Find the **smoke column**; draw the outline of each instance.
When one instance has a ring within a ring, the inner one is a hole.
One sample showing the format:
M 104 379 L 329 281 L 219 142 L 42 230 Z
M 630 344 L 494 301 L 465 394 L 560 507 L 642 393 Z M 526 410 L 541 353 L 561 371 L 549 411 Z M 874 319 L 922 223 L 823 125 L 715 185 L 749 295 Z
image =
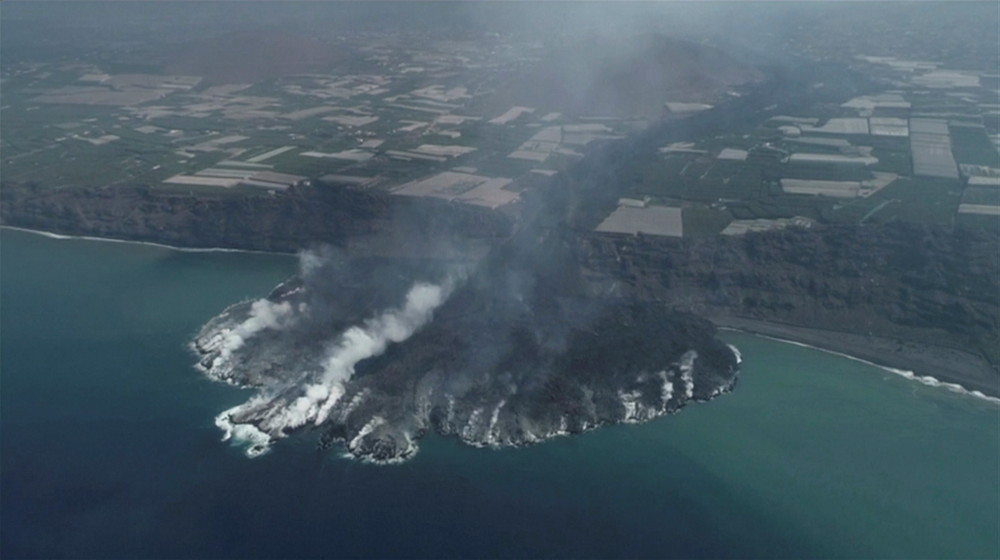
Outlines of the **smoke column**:
M 382 354 L 390 344 L 404 341 L 431 319 L 434 310 L 446 300 L 452 289 L 450 281 L 440 286 L 417 282 L 408 292 L 405 305 L 401 308 L 388 310 L 376 317 L 365 322 L 363 326 L 354 326 L 344 332 L 325 358 L 320 382 L 307 387 L 303 396 L 298 398 L 287 410 L 284 417 L 287 421 L 281 427 L 290 428 L 300 427 L 312 419 L 317 426 L 325 421 L 331 409 L 344 393 L 344 385 L 353 376 L 356 365 L 362 360 Z
M 357 364 L 363 360 L 382 354 L 390 344 L 404 341 L 432 319 L 434 310 L 444 303 L 454 287 L 453 281 L 448 280 L 439 285 L 416 283 L 409 289 L 404 306 L 387 310 L 361 324 L 349 328 L 331 345 L 322 361 L 318 381 L 305 387 L 300 395 L 284 408 L 273 401 L 283 399 L 280 395 L 271 399 L 258 395 L 241 405 L 222 413 L 215 422 L 226 431 L 226 439 L 233 437 L 254 443 L 248 454 L 259 455 L 270 441 L 283 435 L 283 430 L 301 427 L 311 421 L 318 425 L 325 421 L 331 409 L 345 392 L 344 386 L 353 375 Z M 275 305 L 266 308 L 255 302 L 253 315 L 232 333 L 233 340 L 253 330 L 242 328 L 249 323 L 259 330 L 277 324 L 281 316 L 270 312 Z M 256 427 L 233 420 L 248 413 L 255 415 L 263 411 L 264 415 Z
M 249 317 L 235 328 L 223 332 L 213 341 L 214 348 L 210 346 L 209 349 L 218 349 L 218 356 L 213 360 L 212 368 L 216 368 L 225 364 L 234 352 L 240 349 L 248 339 L 264 329 L 283 328 L 290 321 L 293 315 L 292 305 L 288 302 L 274 303 L 263 298 L 252 303 Z

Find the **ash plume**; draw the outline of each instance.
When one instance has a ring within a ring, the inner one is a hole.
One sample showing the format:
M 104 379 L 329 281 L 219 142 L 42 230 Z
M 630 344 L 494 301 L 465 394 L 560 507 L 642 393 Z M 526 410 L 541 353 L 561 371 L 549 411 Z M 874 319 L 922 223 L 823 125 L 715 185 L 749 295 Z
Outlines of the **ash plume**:
M 329 249 L 303 252 L 300 256 L 300 275 L 277 289 L 270 297 L 233 306 L 207 325 L 195 342 L 195 349 L 203 356 L 200 366 L 209 376 L 239 384 L 244 383 L 246 371 L 256 370 L 259 374 L 252 383 L 261 387 L 261 391 L 245 403 L 222 413 L 216 421 L 226 432 L 226 439 L 233 437 L 251 442 L 248 453 L 254 455 L 264 451 L 271 441 L 309 423 L 320 425 L 325 422 L 331 409 L 343 395 L 359 362 L 384 353 L 388 346 L 405 340 L 431 320 L 434 312 L 449 296 L 460 276 L 454 271 L 438 283 L 416 282 L 409 288 L 401 305 L 389 308 L 349 326 L 350 315 L 329 320 L 325 316 L 339 308 L 329 297 L 334 293 L 350 294 L 352 287 L 331 282 L 320 283 L 321 278 L 336 278 L 335 271 L 343 274 L 346 264 L 340 255 Z M 291 348 L 305 350 L 300 361 L 283 360 L 280 365 L 263 358 L 253 349 L 265 349 L 265 355 L 280 354 Z M 254 346 L 241 353 L 249 339 Z
M 316 431 L 323 446 L 339 445 L 352 456 L 376 462 L 405 461 L 417 451 L 420 438 L 432 431 L 477 446 L 499 447 L 525 445 L 614 423 L 645 421 L 677 411 L 691 401 L 707 400 L 731 389 L 739 369 L 737 353 L 716 338 L 714 326 L 705 319 L 655 303 L 632 300 L 590 282 L 580 267 L 579 231 L 590 231 L 620 196 L 615 190 L 632 162 L 680 131 L 654 129 L 618 142 L 592 143 L 581 161 L 555 176 L 544 188 L 522 191 L 514 231 L 474 264 L 366 259 L 327 247 L 302 254 L 300 274 L 275 289 L 262 303 L 247 302 L 231 307 L 205 326 L 192 344 L 208 377 L 259 389 L 251 400 L 219 415 L 216 422 L 229 438 L 246 442 L 248 455 L 260 454 L 276 441 L 298 431 Z M 238 338 L 240 345 L 215 343 Z
M 252 457 L 267 450 L 274 442 L 299 430 L 319 430 L 322 445 L 341 443 L 350 455 L 375 462 L 402 461 L 416 453 L 418 440 L 430 431 L 454 436 L 471 445 L 495 447 L 525 445 L 559 435 L 582 432 L 610 423 L 643 421 L 674 412 L 692 400 L 706 400 L 730 389 L 738 369 L 737 354 L 714 337 L 714 327 L 703 319 L 654 305 L 593 293 L 581 276 L 563 230 L 537 220 L 473 269 L 449 264 L 406 266 L 390 262 L 366 263 L 329 248 L 302 253 L 300 274 L 278 287 L 265 299 L 234 305 L 206 325 L 193 343 L 203 370 L 213 378 L 260 389 L 248 402 L 219 414 L 216 422 L 228 438 L 241 442 Z

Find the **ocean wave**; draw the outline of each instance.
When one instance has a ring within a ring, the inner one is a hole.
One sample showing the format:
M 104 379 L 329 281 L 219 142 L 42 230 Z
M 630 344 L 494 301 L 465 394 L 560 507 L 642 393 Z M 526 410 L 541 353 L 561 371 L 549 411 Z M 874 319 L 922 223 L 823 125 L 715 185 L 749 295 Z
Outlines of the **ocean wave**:
M 943 388 L 951 392 L 1000 405 L 1000 398 L 989 396 L 977 390 L 972 390 L 964 387 L 960 384 L 942 381 L 932 376 L 921 376 L 910 370 L 905 370 L 879 364 L 856 356 L 801 342 L 763 334 L 751 333 L 755 336 L 797 346 L 807 348 L 842 357 L 881 369 L 888 372 L 930 387 Z
M 214 247 L 210 248 L 200 248 L 182 247 L 154 242 L 130 240 L 102 237 L 68 235 L 34 229 L 4 225 L 0 225 L 0 229 L 6 229 L 34 234 L 53 239 L 62 240 L 78 240 L 148 246 L 180 252 L 195 253 L 251 253 L 290 256 L 287 253 L 253 250 Z
M 272 439 L 268 434 L 260 430 L 256 426 L 246 423 L 237 423 L 232 420 L 232 415 L 243 407 L 242 405 L 220 413 L 215 419 L 215 425 L 224 432 L 222 440 L 231 442 L 235 445 L 244 447 L 245 454 L 250 458 L 255 458 L 269 451 Z

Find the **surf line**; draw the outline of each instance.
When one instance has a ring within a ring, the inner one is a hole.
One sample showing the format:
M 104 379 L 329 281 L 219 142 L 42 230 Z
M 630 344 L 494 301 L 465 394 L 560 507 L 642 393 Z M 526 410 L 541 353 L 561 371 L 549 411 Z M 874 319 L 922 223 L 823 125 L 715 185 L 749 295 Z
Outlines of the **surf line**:
M 223 248 L 219 247 L 209 248 L 202 248 L 182 247 L 159 243 L 146 241 L 129 240 L 103 237 L 68 235 L 55 233 L 41 230 L 5 225 L 0 225 L 0 229 L 6 229 L 28 233 L 59 240 L 78 240 L 150 246 L 180 252 L 197 253 L 243 253 L 288 256 L 294 256 L 293 253 L 244 249 Z
M 762 338 L 819 351 L 838 356 L 869 365 L 930 387 L 945 388 L 951 392 L 984 400 L 993 404 L 1000 405 L 1000 398 L 989 396 L 977 390 L 970 390 L 956 383 L 944 382 L 931 376 L 917 376 L 913 371 L 894 368 L 880 364 L 855 356 L 841 352 L 788 339 L 767 335 L 730 327 L 719 327 L 719 329 L 748 334 Z

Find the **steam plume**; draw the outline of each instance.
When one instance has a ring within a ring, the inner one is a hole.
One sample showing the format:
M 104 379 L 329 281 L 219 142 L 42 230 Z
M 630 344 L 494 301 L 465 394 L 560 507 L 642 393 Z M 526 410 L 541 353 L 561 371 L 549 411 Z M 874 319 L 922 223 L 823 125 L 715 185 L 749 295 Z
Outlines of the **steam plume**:
M 451 279 L 439 285 L 419 282 L 410 287 L 403 306 L 390 309 L 344 331 L 327 350 L 319 365 L 318 374 L 310 376 L 314 382 L 301 386 L 284 387 L 282 383 L 272 384 L 243 404 L 221 414 L 215 421 L 226 433 L 224 439 L 234 438 L 251 444 L 247 454 L 256 455 L 264 451 L 273 439 L 282 437 L 286 432 L 313 422 L 318 425 L 325 421 L 331 409 L 345 392 L 345 384 L 353 377 L 358 362 L 384 353 L 390 344 L 404 341 L 432 319 L 434 310 L 444 302 L 455 285 Z M 243 345 L 245 339 L 264 329 L 287 326 L 293 307 L 289 302 L 275 303 L 260 299 L 251 305 L 250 316 L 236 327 L 220 334 L 221 341 L 217 349 L 219 355 L 212 361 L 213 367 L 224 362 Z M 251 418 L 257 419 L 254 423 L 240 421 Z M 288 393 L 300 395 L 293 398 Z

